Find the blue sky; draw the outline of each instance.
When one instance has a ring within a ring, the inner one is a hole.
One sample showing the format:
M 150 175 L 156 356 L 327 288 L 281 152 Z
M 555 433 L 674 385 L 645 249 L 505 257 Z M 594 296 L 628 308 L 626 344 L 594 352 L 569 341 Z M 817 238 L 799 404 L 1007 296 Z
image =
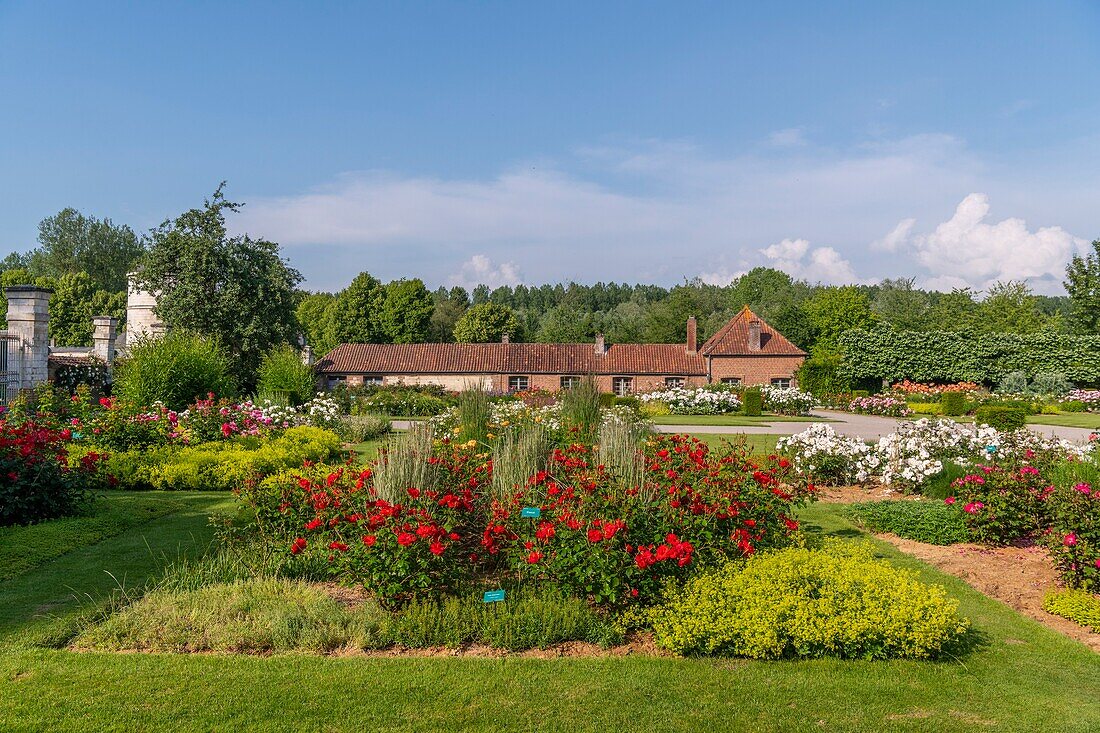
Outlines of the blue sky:
M 694 276 L 721 283 L 758 264 L 778 265 L 812 281 L 847 282 L 906 275 L 930 285 L 984 287 L 998 279 L 1028 278 L 1040 292 L 1058 292 L 1065 260 L 1100 234 L 1100 2 L 455 3 L 186 3 L 0 2 L 0 254 L 33 246 L 37 221 L 67 205 L 144 230 L 201 201 L 224 178 L 231 198 L 248 204 L 232 226 L 279 241 L 313 288 L 338 288 L 363 268 L 385 279 L 416 275 L 434 284 L 620 280 L 672 283 Z

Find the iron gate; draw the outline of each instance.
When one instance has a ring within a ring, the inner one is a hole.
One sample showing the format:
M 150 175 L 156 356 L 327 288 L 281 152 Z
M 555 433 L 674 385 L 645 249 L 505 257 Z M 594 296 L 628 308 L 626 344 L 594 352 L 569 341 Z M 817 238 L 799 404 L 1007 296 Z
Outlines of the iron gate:
M 19 352 L 20 340 L 18 336 L 0 331 L 0 405 L 7 405 L 10 399 L 15 397 L 18 393 L 21 381 L 19 371 L 20 366 L 19 359 Z

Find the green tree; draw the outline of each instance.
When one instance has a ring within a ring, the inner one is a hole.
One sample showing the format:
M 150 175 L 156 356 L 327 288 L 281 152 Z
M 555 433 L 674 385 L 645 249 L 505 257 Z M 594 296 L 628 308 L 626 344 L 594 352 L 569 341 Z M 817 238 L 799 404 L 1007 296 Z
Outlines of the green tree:
M 931 306 L 927 317 L 928 325 L 928 330 L 935 331 L 964 332 L 977 332 L 976 323 L 978 316 L 978 304 L 975 300 L 974 293 L 970 288 L 957 288 L 948 293 L 931 293 Z
M 55 277 L 80 272 L 87 273 L 97 288 L 111 292 L 126 291 L 127 277 L 144 253 L 145 245 L 128 226 L 115 226 L 110 220 L 85 216 L 73 208 L 65 208 L 57 214 L 42 220 L 39 225 L 38 247 L 29 254 L 29 267 L 34 273 Z
M 296 308 L 295 315 L 306 344 L 310 346 L 318 356 L 325 354 L 338 344 L 333 334 L 333 327 L 331 321 L 336 297 L 329 293 L 310 293 L 301 298 Z
M 804 303 L 803 308 L 810 323 L 817 332 L 817 340 L 814 346 L 814 355 L 832 354 L 838 352 L 838 341 L 841 334 L 851 329 L 870 329 L 875 323 L 875 316 L 871 309 L 867 294 L 860 287 L 850 285 L 835 287 L 825 287 L 820 289 Z
M 91 277 L 86 272 L 66 273 L 57 279 L 48 306 L 50 321 L 49 327 L 51 339 L 58 345 L 86 347 L 92 345 L 93 324 L 92 316 L 107 315 L 122 319 L 125 312 L 125 294 L 121 292 L 111 293 L 97 288 Z
M 262 357 L 278 344 L 290 342 L 296 338 L 295 307 L 295 289 L 302 276 L 281 260 L 277 243 L 242 235 L 228 237 L 225 221 L 226 212 L 237 212 L 241 206 L 225 200 L 222 183 L 202 208 L 192 209 L 152 231 L 150 247 L 139 275 L 140 285 L 158 295 L 157 314 L 168 327 L 185 329 L 214 337 L 228 349 L 233 361 L 233 370 L 240 384 L 247 389 L 253 387 L 257 367 Z
M 380 321 L 389 341 L 393 343 L 421 343 L 428 340 L 431 319 L 435 305 L 431 294 L 420 279 L 403 279 L 392 281 L 386 285 L 379 316 Z
M 1057 329 L 1057 325 L 1039 311 L 1037 298 L 1032 294 L 1028 285 L 1023 282 L 1010 281 L 997 283 L 990 287 L 984 300 L 980 303 L 976 323 L 980 331 L 988 333 L 1032 333 L 1051 327 Z
M 454 326 L 470 306 L 468 293 L 464 288 L 455 286 L 448 290 L 442 286 L 433 293 L 434 306 L 429 325 L 429 341 L 445 343 L 454 341 Z
M 331 311 L 330 320 L 333 337 L 336 343 L 384 343 L 388 339 L 381 317 L 381 311 L 385 298 L 385 289 L 379 281 L 367 272 L 362 272 L 342 291 L 337 295 Z
M 915 280 L 911 278 L 884 279 L 879 285 L 871 303 L 872 310 L 880 321 L 897 330 L 926 330 L 929 324 L 928 320 L 931 308 L 931 300 L 927 293 L 915 287 Z
M 1075 254 L 1067 266 L 1064 284 L 1071 302 L 1071 322 L 1074 332 L 1081 334 L 1100 334 L 1100 239 L 1092 241 L 1092 252 L 1083 257 Z
M 506 306 L 488 302 L 471 306 L 454 326 L 454 336 L 456 341 L 462 343 L 480 343 L 499 342 L 506 333 L 512 340 L 518 340 L 520 333 L 519 322 L 514 312 Z

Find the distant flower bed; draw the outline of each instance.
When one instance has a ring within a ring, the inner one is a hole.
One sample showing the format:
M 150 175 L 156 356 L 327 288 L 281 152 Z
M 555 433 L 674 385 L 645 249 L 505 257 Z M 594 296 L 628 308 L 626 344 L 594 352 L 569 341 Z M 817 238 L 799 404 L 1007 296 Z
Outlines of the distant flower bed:
M 905 417 L 911 415 L 912 411 L 905 401 L 888 396 L 876 395 L 874 396 L 856 398 L 848 404 L 847 410 L 854 413 L 894 417 Z
M 906 394 L 922 394 L 937 395 L 947 392 L 961 392 L 968 393 L 981 391 L 982 387 L 978 384 L 973 382 L 960 382 L 952 384 L 940 384 L 913 382 L 908 379 L 891 385 L 891 391 Z
M 1059 401 L 1062 404 L 1076 402 L 1082 403 L 1088 411 L 1100 411 L 1100 389 L 1089 390 L 1079 389 L 1075 389 L 1065 394 Z
M 764 385 L 761 389 L 763 397 L 763 406 L 766 411 L 778 414 L 795 416 L 808 414 L 817 404 L 817 400 L 812 394 L 793 387 L 784 388 L 768 385 Z
M 674 387 L 664 390 L 641 395 L 638 398 L 644 403 L 662 403 L 667 405 L 671 414 L 686 415 L 702 415 L 725 414 L 738 411 L 741 407 L 741 401 L 733 391 L 708 387 L 689 388 L 685 387 Z

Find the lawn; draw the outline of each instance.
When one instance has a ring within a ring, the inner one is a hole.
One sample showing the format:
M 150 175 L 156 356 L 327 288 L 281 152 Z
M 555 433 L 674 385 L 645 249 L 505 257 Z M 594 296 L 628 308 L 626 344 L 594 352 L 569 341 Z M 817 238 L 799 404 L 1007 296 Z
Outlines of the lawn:
M 649 418 L 652 423 L 663 425 L 685 425 L 744 426 L 766 426 L 771 423 L 782 422 L 831 422 L 826 418 L 807 416 L 791 416 L 767 414 L 753 417 L 737 414 L 729 415 L 666 415 Z
M 1055 415 L 1034 415 L 1026 417 L 1029 424 L 1036 424 L 1094 429 L 1100 429 L 1100 414 L 1083 412 L 1081 413 L 1066 413 Z
M 562 659 L 428 657 L 408 658 L 107 654 L 24 648 L 34 640 L 65 638 L 60 631 L 81 608 L 73 595 L 104 595 L 122 578 L 134 588 L 182 549 L 192 553 L 212 536 L 204 512 L 232 510 L 233 499 L 216 493 L 183 496 L 185 509 L 59 557 L 4 583 L 0 601 L 0 730 L 125 730 L 159 728 L 178 730 L 680 730 L 1023 731 L 1088 731 L 1100 729 L 1098 655 L 882 543 L 876 545 L 895 564 L 916 569 L 927 580 L 945 585 L 974 623 L 977 647 L 961 658 L 934 663 L 838 661 L 763 662 L 645 657 Z M 827 504 L 804 509 L 799 517 L 813 532 L 849 536 L 862 534 Z M 42 635 L 42 626 L 53 623 L 55 633 Z
M 692 435 L 714 449 L 727 442 L 739 445 L 743 442 L 748 449 L 754 454 L 760 455 L 774 452 L 777 440 L 782 436 L 775 434 L 728 434 L 696 433 Z

